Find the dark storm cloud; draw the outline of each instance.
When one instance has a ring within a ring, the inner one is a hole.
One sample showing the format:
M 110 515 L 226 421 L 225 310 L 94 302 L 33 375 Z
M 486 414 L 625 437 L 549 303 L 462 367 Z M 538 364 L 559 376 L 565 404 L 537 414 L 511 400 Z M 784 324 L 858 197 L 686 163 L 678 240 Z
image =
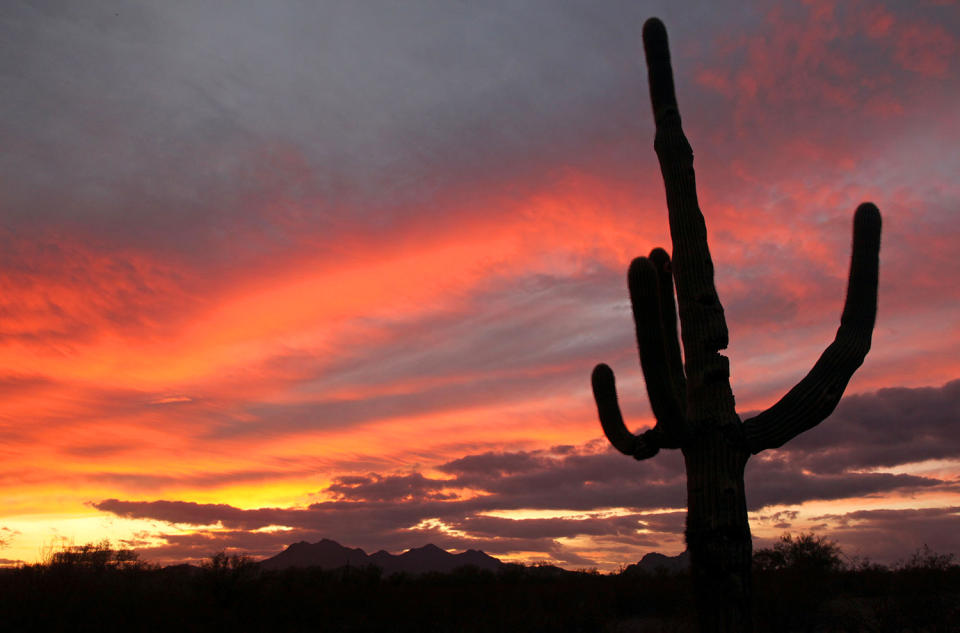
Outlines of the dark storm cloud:
M 905 561 L 911 553 L 926 545 L 935 552 L 960 555 L 960 507 L 937 507 L 937 508 L 860 510 L 844 514 L 831 514 L 813 518 L 821 522 L 821 529 L 836 537 L 844 547 L 845 553 L 885 561 Z
M 140 502 L 112 499 L 93 504 L 98 509 L 121 516 L 195 525 L 219 525 L 238 532 L 278 526 L 366 547 L 408 546 L 414 536 L 459 548 L 477 547 L 491 552 L 550 551 L 555 539 L 588 536 L 605 543 L 652 545 L 666 538 L 678 538 L 683 531 L 685 488 L 681 455 L 674 450 L 638 464 L 626 459 L 597 442 L 579 447 L 562 446 L 549 450 L 475 453 L 438 466 L 447 477 L 434 478 L 415 471 L 402 474 L 360 474 L 337 476 L 325 491 L 335 500 L 316 503 L 306 508 L 269 508 L 245 510 L 226 505 L 167 501 Z M 748 500 L 753 511 L 776 505 L 798 505 L 806 501 L 877 497 L 887 494 L 956 489 L 959 483 L 923 476 L 883 472 L 863 472 L 863 468 L 897 465 L 927 458 L 928 452 L 901 453 L 894 459 L 888 451 L 862 450 L 860 431 L 835 432 L 827 447 L 852 459 L 839 465 L 812 459 L 820 444 L 798 446 L 752 459 L 747 470 Z M 935 420 L 954 415 L 957 381 L 936 389 L 892 389 L 850 398 L 837 411 L 855 413 L 876 435 L 873 447 L 901 439 L 884 426 L 883 412 L 924 433 L 947 433 Z M 947 543 L 946 528 L 957 523 L 954 510 L 930 509 L 923 511 L 865 511 L 819 517 L 823 527 L 840 530 L 844 544 L 858 547 L 867 542 L 866 533 L 876 533 L 900 547 L 915 537 L 906 534 L 918 526 L 937 544 Z M 557 511 L 562 516 L 518 519 L 488 514 L 513 510 Z M 798 513 L 789 510 L 757 518 L 776 527 L 788 528 Z M 895 548 L 863 547 L 884 558 Z M 626 508 L 627 513 L 605 514 L 608 508 Z M 283 541 L 273 534 L 263 538 L 271 543 Z M 898 517 L 910 515 L 910 522 L 898 522 Z M 210 535 L 195 537 L 205 544 Z M 937 455 L 957 458 L 956 452 Z
M 225 547 L 238 547 L 252 553 L 273 554 L 286 544 L 300 540 L 316 541 L 322 538 L 330 538 L 351 546 L 359 546 L 371 551 L 382 548 L 394 551 L 429 542 L 445 548 L 468 549 L 483 549 L 488 552 L 539 551 L 546 555 L 562 549 L 550 536 L 539 535 L 524 536 L 524 529 L 513 530 L 518 534 L 504 534 L 495 536 L 452 534 L 436 525 L 420 525 L 419 511 L 383 503 L 373 507 L 358 507 L 332 504 L 291 511 L 276 509 L 238 515 L 231 510 L 209 504 L 182 504 L 178 502 L 155 505 L 109 500 L 95 506 L 101 509 L 122 516 L 200 525 L 213 525 L 220 523 L 224 528 L 165 536 L 166 546 L 141 548 L 150 556 L 166 556 L 173 552 L 182 557 L 202 557 Z M 282 531 L 261 530 L 272 525 L 286 526 Z M 576 529 L 572 527 L 557 533 L 576 534 Z M 457 527 L 457 521 L 449 521 L 448 526 Z
M 683 500 L 683 484 L 675 474 L 676 468 L 657 469 L 672 476 L 668 481 L 657 481 L 654 473 L 647 481 L 623 472 L 620 456 L 581 450 L 538 451 L 525 454 L 469 456 L 450 465 L 452 471 L 465 465 L 498 462 L 500 467 L 516 471 L 506 463 L 513 460 L 534 465 L 521 474 L 497 476 L 491 473 L 457 476 L 451 479 L 431 479 L 419 473 L 393 476 L 372 474 L 339 477 L 328 489 L 338 500 L 313 504 L 307 508 L 272 508 L 244 510 L 224 505 L 168 501 L 140 502 L 111 499 L 93 504 L 95 508 L 121 516 L 195 525 L 220 525 L 233 530 L 258 530 L 274 525 L 307 531 L 362 547 L 406 547 L 418 537 L 458 548 L 478 547 L 490 552 L 518 550 L 541 551 L 546 554 L 556 548 L 552 539 L 587 535 L 604 540 L 627 541 L 653 545 L 656 538 L 648 533 L 636 534 L 638 528 L 675 535 L 679 524 L 672 516 L 642 514 L 639 509 L 681 505 Z M 512 519 L 487 516 L 485 512 L 518 509 L 559 509 L 589 513 L 572 518 Z M 589 514 L 593 509 L 606 507 L 635 507 L 639 510 L 624 516 Z M 438 492 L 468 488 L 484 492 L 480 496 L 457 499 Z M 430 520 L 443 522 L 445 529 L 430 524 Z
M 884 388 L 876 392 L 845 397 L 827 421 L 797 438 L 780 451 L 792 465 L 825 473 L 857 469 L 881 468 L 933 459 L 956 459 L 960 454 L 960 380 L 953 380 L 940 387 L 908 388 Z
M 275 524 L 269 517 L 276 518 L 281 511 L 272 509 L 260 509 L 255 511 L 243 510 L 224 504 L 201 504 L 177 501 L 125 502 L 114 499 L 110 499 L 93 504 L 97 509 L 132 518 L 149 518 L 172 523 L 183 523 L 195 525 L 207 525 L 221 522 L 225 525 L 253 529 Z
M 344 500 L 354 500 L 371 502 L 400 501 L 411 499 L 421 499 L 444 500 L 456 497 L 438 492 L 447 485 L 443 480 L 430 479 L 419 473 L 412 473 L 407 475 L 383 476 L 372 474 L 368 476 L 350 476 L 338 477 L 326 490 Z
M 903 474 L 881 473 L 864 473 L 847 471 L 822 473 L 805 471 L 790 462 L 776 460 L 762 461 L 748 462 L 746 480 L 748 504 L 751 510 L 758 510 L 770 505 L 786 504 L 791 505 L 813 500 L 828 500 L 875 496 L 896 491 L 919 491 L 925 488 L 933 489 L 950 485 L 940 479 Z
M 830 417 L 815 428 L 802 434 L 779 450 L 765 452 L 747 463 L 748 500 L 754 509 L 778 503 L 799 503 L 811 499 L 834 499 L 879 494 L 898 489 L 956 489 L 958 481 L 942 481 L 935 478 L 885 472 L 868 472 L 934 459 L 957 460 L 960 456 L 960 443 L 957 439 L 956 427 L 960 418 L 960 381 L 954 380 L 940 387 L 904 388 L 885 388 L 873 393 L 851 395 L 844 398 Z

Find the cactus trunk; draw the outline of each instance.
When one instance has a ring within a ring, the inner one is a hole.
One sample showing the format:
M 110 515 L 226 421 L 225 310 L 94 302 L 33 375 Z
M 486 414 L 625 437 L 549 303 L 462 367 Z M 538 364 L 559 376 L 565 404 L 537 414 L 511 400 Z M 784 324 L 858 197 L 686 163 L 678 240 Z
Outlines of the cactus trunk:
M 591 381 L 603 431 L 616 449 L 639 460 L 651 458 L 663 448 L 680 448 L 685 458 L 688 496 L 687 540 L 702 632 L 752 631 L 751 596 L 751 543 L 744 486 L 744 469 L 749 456 L 781 445 L 824 420 L 836 406 L 848 381 L 868 353 L 876 314 L 881 217 L 875 205 L 863 202 L 855 212 L 853 248 L 846 302 L 836 336 L 807 376 L 767 411 L 742 422 L 736 412 L 729 377 L 729 361 L 720 353 L 728 344 L 727 324 L 715 284 L 705 221 L 698 204 L 691 148 L 683 132 L 675 95 L 666 30 L 655 17 L 645 24 L 643 34 L 656 132 L 654 144 L 665 185 L 673 252 L 672 259 L 660 248 L 630 264 L 628 280 L 641 364 L 656 425 L 637 437 L 626 428 L 617 401 L 614 373 L 604 364 L 595 367 Z M 679 312 L 681 337 L 678 341 L 675 310 Z
M 744 469 L 748 453 L 731 445 L 718 433 L 711 433 L 683 449 L 687 478 L 687 495 L 688 511 L 685 536 L 691 559 L 691 568 L 698 607 L 701 631 L 717 632 L 752 631 L 751 610 L 751 575 L 752 547 L 745 500 Z

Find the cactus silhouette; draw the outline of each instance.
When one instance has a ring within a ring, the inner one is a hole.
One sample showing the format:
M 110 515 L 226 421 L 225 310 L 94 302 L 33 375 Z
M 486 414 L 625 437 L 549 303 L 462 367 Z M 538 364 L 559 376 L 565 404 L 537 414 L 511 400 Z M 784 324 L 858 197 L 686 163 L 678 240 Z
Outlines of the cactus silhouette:
M 685 535 L 689 551 L 702 631 L 751 631 L 751 543 L 744 486 L 744 469 L 750 455 L 780 446 L 822 421 L 833 411 L 854 371 L 861 365 L 869 349 L 876 312 L 881 217 L 873 203 L 861 203 L 854 216 L 853 249 L 846 299 L 837 335 L 805 378 L 769 409 L 742 422 L 736 412 L 729 377 L 729 360 L 718 352 L 728 345 L 727 327 L 713 279 L 713 265 L 707 243 L 706 226 L 697 202 L 692 150 L 682 130 L 674 89 L 666 30 L 661 21 L 653 17 L 644 24 L 643 36 L 656 131 L 654 144 L 665 185 L 673 252 L 672 258 L 660 247 L 632 262 L 627 276 L 636 329 L 641 366 L 656 425 L 637 437 L 625 427 L 617 400 L 613 371 L 602 363 L 593 370 L 592 386 L 603 431 L 616 450 L 640 460 L 653 457 L 661 449 L 681 449 L 686 464 L 688 510 Z M 679 314 L 683 359 L 677 333 L 677 310 Z

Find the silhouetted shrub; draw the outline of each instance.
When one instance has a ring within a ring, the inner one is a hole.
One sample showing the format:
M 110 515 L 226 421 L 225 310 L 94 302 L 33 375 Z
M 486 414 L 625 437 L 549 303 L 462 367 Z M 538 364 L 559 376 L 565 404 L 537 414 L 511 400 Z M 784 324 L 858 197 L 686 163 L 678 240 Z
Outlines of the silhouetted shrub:
M 108 569 L 130 569 L 144 567 L 145 563 L 139 560 L 139 555 L 131 549 L 114 549 L 109 540 L 104 540 L 98 543 L 93 543 L 76 546 L 65 546 L 49 554 L 46 561 L 46 566 L 52 568 L 75 568 L 100 571 Z
M 174 631 L 178 633 L 221 631 L 401 633 L 561 632 L 694 631 L 694 601 L 690 574 L 570 572 L 554 566 L 505 565 L 496 573 L 465 567 L 447 573 L 384 575 L 377 567 L 307 568 L 267 571 L 243 556 L 214 555 L 199 567 L 184 565 L 164 568 L 118 560 L 108 544 L 74 547 L 68 556 L 50 556 L 45 563 L 0 570 L 0 631 L 46 631 Z M 960 618 L 960 568 L 948 557 L 925 549 L 893 569 L 874 565 L 853 566 L 803 565 L 765 569 L 757 573 L 757 631 L 953 631 Z M 830 541 L 792 538 L 796 552 L 808 552 L 805 544 Z
M 954 554 L 940 554 L 932 551 L 928 544 L 924 544 L 914 552 L 908 560 L 899 564 L 899 568 L 906 571 L 945 571 L 956 565 Z
M 794 537 L 789 534 L 782 535 L 777 543 L 771 548 L 757 550 L 754 554 L 754 568 L 759 571 L 771 571 L 788 570 L 801 573 L 821 574 L 839 570 L 843 565 L 841 550 L 837 544 L 823 537 L 817 536 L 811 532 Z

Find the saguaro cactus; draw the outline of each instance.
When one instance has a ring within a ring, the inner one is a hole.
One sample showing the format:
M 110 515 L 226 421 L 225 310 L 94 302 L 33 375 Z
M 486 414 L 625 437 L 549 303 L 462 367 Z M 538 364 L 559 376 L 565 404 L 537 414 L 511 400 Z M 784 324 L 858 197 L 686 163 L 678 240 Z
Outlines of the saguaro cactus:
M 654 144 L 665 185 L 673 252 L 672 260 L 662 248 L 653 249 L 648 258 L 636 258 L 629 268 L 628 283 L 636 329 L 641 366 L 656 425 L 637 437 L 626 429 L 618 405 L 612 369 L 602 363 L 593 370 L 592 384 L 602 428 L 615 449 L 639 460 L 653 457 L 661 449 L 680 448 L 686 462 L 688 511 L 685 535 L 690 554 L 701 625 L 703 631 L 747 631 L 751 629 L 751 543 L 744 486 L 744 469 L 750 455 L 778 447 L 824 420 L 835 408 L 852 374 L 862 363 L 870 347 L 876 309 L 881 217 L 873 203 L 861 203 L 854 216 L 853 251 L 845 303 L 837 335 L 805 378 L 768 410 L 742 422 L 736 412 L 729 380 L 729 360 L 718 352 L 728 345 L 727 325 L 714 283 L 705 223 L 697 202 L 691 146 L 684 135 L 676 101 L 666 31 L 659 19 L 652 18 L 644 25 L 643 36 L 656 131 Z M 683 363 L 677 333 L 677 307 L 674 303 L 674 281 L 681 329 Z

